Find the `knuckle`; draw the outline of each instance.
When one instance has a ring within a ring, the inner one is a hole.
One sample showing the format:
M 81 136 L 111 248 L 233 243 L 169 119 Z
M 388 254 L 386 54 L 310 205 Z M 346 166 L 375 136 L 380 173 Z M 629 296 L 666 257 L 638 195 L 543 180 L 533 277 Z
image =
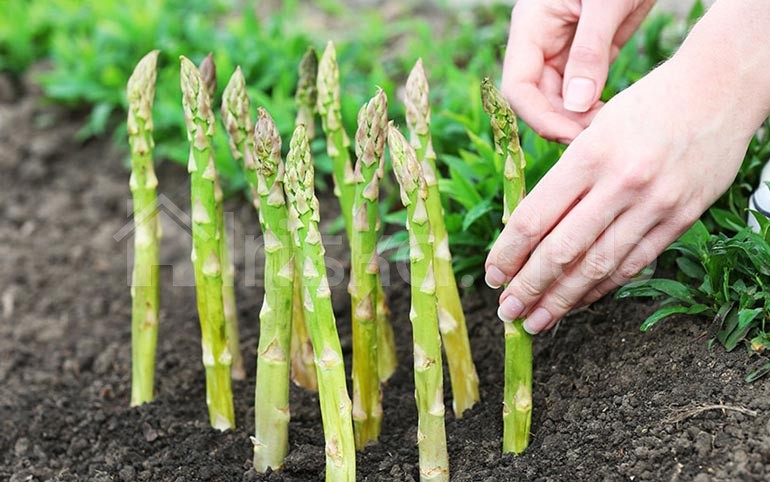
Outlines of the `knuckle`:
M 594 252 L 587 256 L 582 268 L 583 274 L 588 279 L 596 281 L 606 278 L 610 273 L 613 267 L 613 260 L 605 253 Z
M 643 260 L 639 259 L 633 259 L 625 262 L 620 266 L 617 273 L 618 273 L 620 279 L 618 281 L 621 283 L 625 283 L 632 279 L 640 273 L 647 265 Z
M 540 230 L 540 219 L 532 210 L 520 207 L 513 213 L 511 223 L 508 224 L 515 233 L 528 239 L 536 238 L 539 234 Z
M 528 299 L 535 299 L 540 297 L 541 291 L 529 278 L 523 278 L 518 280 L 515 285 L 511 284 L 511 291 L 517 295 L 523 295 L 523 298 Z
M 570 53 L 570 59 L 583 64 L 589 64 L 593 65 L 601 63 L 604 61 L 604 56 L 594 47 L 583 44 L 577 44 L 572 46 Z M 597 38 L 593 40 L 599 41 Z
M 548 311 L 557 317 L 561 314 L 569 311 L 575 303 L 559 290 L 555 290 L 549 295 L 549 299 L 543 304 L 547 306 Z
M 571 264 L 580 256 L 581 252 L 579 245 L 573 240 L 569 238 L 563 238 L 549 245 L 548 247 L 544 248 L 544 253 L 547 260 L 551 263 L 563 268 L 567 267 Z
M 640 191 L 650 186 L 656 175 L 655 169 L 652 167 L 653 163 L 643 161 L 639 162 L 633 162 L 623 171 L 619 177 L 620 188 L 625 191 Z

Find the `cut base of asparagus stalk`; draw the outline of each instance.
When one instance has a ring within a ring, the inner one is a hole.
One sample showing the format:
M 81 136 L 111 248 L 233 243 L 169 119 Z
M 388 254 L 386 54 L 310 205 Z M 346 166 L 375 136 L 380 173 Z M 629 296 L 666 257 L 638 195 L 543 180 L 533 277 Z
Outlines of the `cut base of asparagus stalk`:
M 437 284 L 436 291 L 438 302 L 439 326 L 449 369 L 453 398 L 453 410 L 457 418 L 461 418 L 463 413 L 479 401 L 478 377 L 472 357 L 465 316 L 462 308 L 460 296 L 454 274 L 447 230 L 445 226 L 436 170 L 436 156 L 432 146 L 430 126 L 429 86 L 420 58 L 409 75 L 406 86 L 406 116 L 411 135 L 411 144 L 414 148 L 427 185 L 427 195 L 426 206 L 434 237 L 434 261 Z
M 326 481 L 355 481 L 355 447 L 351 412 L 352 404 L 348 394 L 341 348 L 337 332 L 324 258 L 324 248 L 318 227 L 319 215 L 318 201 L 314 192 L 314 173 L 305 128 L 301 125 L 295 129 L 287 159 L 285 187 L 288 204 L 290 226 L 294 234 L 294 240 L 303 274 L 303 305 L 307 324 L 316 357 L 316 368 L 319 387 L 319 397 L 324 429 L 326 461 Z
M 211 424 L 214 428 L 225 430 L 235 426 L 230 373 L 232 358 L 227 342 L 222 291 L 222 264 L 218 215 L 215 187 L 217 176 L 212 150 L 212 140 L 214 120 L 210 96 L 201 81 L 200 73 L 193 63 L 185 57 L 181 57 L 181 84 L 187 132 L 191 147 L 188 168 L 191 180 L 193 249 L 192 256 L 196 282 L 196 296 L 201 327 L 203 362 L 206 373 L 206 397 Z
M 426 206 L 427 186 L 414 150 L 391 123 L 388 133 L 388 140 L 393 168 L 401 188 L 401 199 L 407 210 L 407 226 L 410 238 L 410 260 L 412 305 L 410 315 L 412 323 L 414 342 L 414 362 L 415 394 L 419 416 L 418 434 L 420 477 L 421 481 L 449 481 L 449 469 L 444 420 L 445 410 L 443 400 L 443 376 L 433 255 L 433 236 Z
M 154 380 L 159 308 L 159 244 L 160 232 L 158 224 L 156 187 L 158 182 L 154 170 L 152 152 L 154 144 L 152 134 L 153 129 L 152 110 L 155 87 L 158 51 L 151 51 L 139 62 L 128 82 L 127 95 L 129 104 L 127 125 L 131 150 L 131 168 L 130 189 L 132 193 L 135 229 L 134 236 L 134 262 L 131 287 L 132 305 L 132 372 L 131 407 L 152 401 L 154 397 Z
M 503 452 L 518 454 L 524 451 L 529 444 L 532 404 L 532 337 L 522 329 L 522 319 L 505 324 L 505 352 L 503 418 Z M 506 224 L 511 214 L 524 196 L 525 188 L 525 180 L 524 176 L 525 160 L 519 141 L 517 124 L 515 114 L 507 102 L 488 79 L 484 79 L 481 88 L 482 102 L 484 109 L 490 117 L 496 151 L 504 159 L 504 204 L 503 223 Z

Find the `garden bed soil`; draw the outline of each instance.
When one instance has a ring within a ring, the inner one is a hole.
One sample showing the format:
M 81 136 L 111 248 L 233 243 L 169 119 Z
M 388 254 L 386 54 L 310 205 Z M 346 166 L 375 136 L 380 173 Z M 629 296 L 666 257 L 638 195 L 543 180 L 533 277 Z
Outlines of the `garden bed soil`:
M 162 246 L 163 263 L 178 267 L 164 266 L 157 368 L 157 401 L 130 409 L 130 300 L 126 274 L 130 236 L 115 239 L 127 222 L 128 185 L 122 155 L 105 139 L 80 144 L 73 138 L 81 124 L 78 116 L 43 104 L 33 94 L 18 98 L 18 86 L 0 103 L 0 453 L 0 481 L 187 481 L 320 481 L 324 470 L 323 437 L 316 395 L 291 387 L 290 453 L 283 471 L 259 476 L 250 467 L 254 377 L 261 288 L 243 284 L 245 274 L 259 280 L 262 266 L 245 266 L 241 240 L 258 234 L 257 216 L 245 201 L 229 200 L 226 208 L 234 213 L 241 340 L 248 373 L 247 382 L 233 382 L 238 429 L 222 433 L 208 428 L 194 289 L 173 281 L 188 279 L 190 242 L 185 230 L 167 229 Z M 703 320 L 678 317 L 643 335 L 638 325 L 655 307 L 648 303 L 606 300 L 563 321 L 556 332 L 537 336 L 534 351 L 534 405 L 531 446 L 522 457 L 500 456 L 503 345 L 502 328 L 495 315 L 495 294 L 481 286 L 464 299 L 474 357 L 479 371 L 482 401 L 461 420 L 446 412 L 452 481 L 595 480 L 762 480 L 770 477 L 770 387 L 767 382 L 745 383 L 742 379 L 754 363 L 739 350 L 732 353 L 707 345 L 709 327 Z M 357 455 L 359 481 L 417 480 L 416 416 L 411 365 L 408 285 L 398 280 L 387 288 L 401 363 L 384 390 L 384 424 L 380 442 Z M 159 168 L 160 190 L 175 205 L 187 210 L 188 179 L 183 167 L 163 163 Z M 344 282 L 334 288 L 334 300 L 347 367 L 350 361 L 349 307 Z M 327 226 L 336 214 L 336 202 L 326 194 L 321 198 Z M 345 259 L 345 245 L 329 243 L 329 256 Z M 683 410 L 715 405 L 731 407 L 688 413 Z

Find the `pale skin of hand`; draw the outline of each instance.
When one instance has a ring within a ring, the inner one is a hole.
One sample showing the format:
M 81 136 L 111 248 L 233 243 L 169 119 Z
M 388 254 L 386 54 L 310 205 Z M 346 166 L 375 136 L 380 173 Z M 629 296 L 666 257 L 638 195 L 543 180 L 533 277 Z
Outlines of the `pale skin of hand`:
M 486 281 L 492 288 L 508 284 L 500 297 L 499 317 L 505 321 L 523 317 L 525 330 L 534 334 L 551 327 L 574 307 L 593 302 L 634 277 L 678 237 L 732 184 L 753 133 L 770 113 L 770 38 L 765 30 L 770 20 L 770 5 L 760 0 L 719 0 L 696 25 L 675 56 L 603 106 L 598 100 L 611 61 L 651 8 L 650 1 L 625 0 L 520 0 L 512 14 L 512 28 L 504 68 L 503 91 L 518 114 L 542 136 L 571 143 L 563 156 L 517 208 L 486 259 Z M 570 83 L 579 77 L 576 91 Z M 589 12 L 606 12 L 603 18 Z M 583 17 L 592 21 L 583 26 Z

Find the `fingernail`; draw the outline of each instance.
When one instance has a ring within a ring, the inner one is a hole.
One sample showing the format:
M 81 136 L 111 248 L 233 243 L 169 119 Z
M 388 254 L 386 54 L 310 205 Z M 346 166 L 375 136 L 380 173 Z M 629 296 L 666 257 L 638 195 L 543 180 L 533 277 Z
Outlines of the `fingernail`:
M 594 81 L 588 78 L 582 77 L 574 77 L 569 81 L 564 99 L 564 108 L 570 111 L 577 112 L 585 112 L 589 110 L 592 104 L 596 89 L 596 85 Z
M 533 311 L 527 318 L 522 325 L 523 329 L 528 333 L 533 334 L 537 334 L 543 330 L 551 321 L 553 317 L 546 309 L 541 307 Z
M 513 296 L 509 296 L 499 306 L 497 314 L 500 319 L 505 322 L 510 322 L 519 317 L 525 308 L 523 303 L 517 298 Z
M 485 276 L 485 282 L 490 288 L 495 289 L 499 288 L 508 281 L 508 277 L 501 270 L 494 266 L 488 266 Z

